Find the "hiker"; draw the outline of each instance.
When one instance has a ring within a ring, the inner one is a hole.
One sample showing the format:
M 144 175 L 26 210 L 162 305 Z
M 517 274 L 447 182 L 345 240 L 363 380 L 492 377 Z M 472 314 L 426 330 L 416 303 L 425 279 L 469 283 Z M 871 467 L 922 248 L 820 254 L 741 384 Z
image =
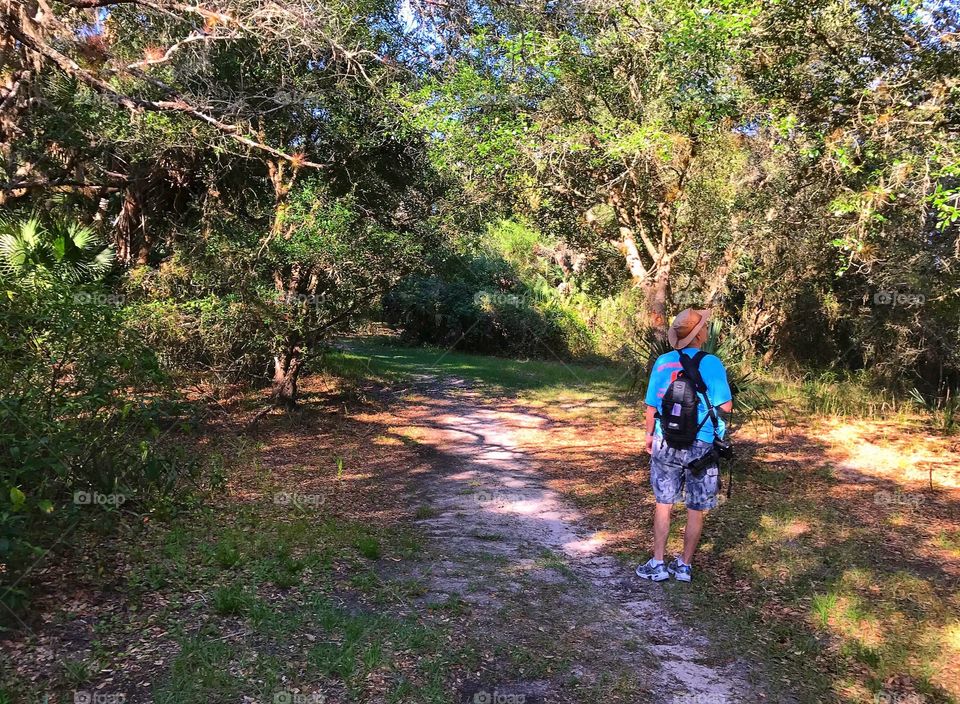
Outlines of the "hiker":
M 730 448 L 722 439 L 725 431 L 724 420 L 718 410 L 728 414 L 732 409 L 732 398 L 725 367 L 719 358 L 700 350 L 708 338 L 709 310 L 685 309 L 677 315 L 668 331 L 668 340 L 673 350 L 658 357 L 653 366 L 646 394 L 646 450 L 651 456 L 650 479 L 655 499 L 653 558 L 636 568 L 637 577 L 654 581 L 668 580 L 671 573 L 679 581 L 690 582 L 692 577 L 692 562 L 700 537 L 706 512 L 716 507 L 720 480 L 718 454 L 713 442 L 719 439 L 718 448 Z M 682 498 L 686 501 L 687 515 L 682 554 L 665 565 L 664 554 L 670 526 L 672 506 Z

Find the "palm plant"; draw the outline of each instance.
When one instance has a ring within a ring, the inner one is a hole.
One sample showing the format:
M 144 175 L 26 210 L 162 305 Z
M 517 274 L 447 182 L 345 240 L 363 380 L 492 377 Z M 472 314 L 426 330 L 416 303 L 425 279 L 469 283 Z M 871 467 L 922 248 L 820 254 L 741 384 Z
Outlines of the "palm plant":
M 115 257 L 113 249 L 103 243 L 92 229 L 78 223 L 55 219 L 45 226 L 36 216 L 25 220 L 13 221 L 0 221 L 0 276 L 22 285 L 37 288 L 46 288 L 58 283 L 80 284 L 98 281 L 112 268 Z
M 734 400 L 734 411 L 741 426 L 752 419 L 770 420 L 766 412 L 773 406 L 773 401 L 753 372 L 748 370 L 744 371 L 740 362 L 746 358 L 746 352 L 734 337 L 729 335 L 721 339 L 720 334 L 723 323 L 719 320 L 711 320 L 709 324 L 708 337 L 702 349 L 721 358 L 727 364 L 728 378 Z

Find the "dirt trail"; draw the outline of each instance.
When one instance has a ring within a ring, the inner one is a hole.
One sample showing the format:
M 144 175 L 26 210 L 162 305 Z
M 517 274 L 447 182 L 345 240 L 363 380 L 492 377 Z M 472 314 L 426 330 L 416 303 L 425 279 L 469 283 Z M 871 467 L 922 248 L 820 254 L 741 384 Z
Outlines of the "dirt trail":
M 402 415 L 418 441 L 435 453 L 434 469 L 421 485 L 431 506 L 431 517 L 422 521 L 432 539 L 435 559 L 428 576 L 430 599 L 440 601 L 454 594 L 486 614 L 488 629 L 510 629 L 504 618 L 519 623 L 531 618 L 546 633 L 576 632 L 584 636 L 586 645 L 575 646 L 580 655 L 570 672 L 579 683 L 602 679 L 616 661 L 643 683 L 637 701 L 670 702 L 674 704 L 728 704 L 757 701 L 741 663 L 718 660 L 705 636 L 690 630 L 671 617 L 662 586 L 635 579 L 629 568 L 603 553 L 603 536 L 586 526 L 582 514 L 556 492 L 547 487 L 534 459 L 515 439 L 518 430 L 546 425 L 546 419 L 521 410 L 505 411 L 492 407 L 460 381 L 423 377 L 417 390 L 431 401 L 409 405 Z M 523 693 L 527 703 L 579 700 L 566 698 L 562 681 L 494 682 L 500 693 Z M 485 701 L 481 683 L 462 693 L 462 701 Z M 563 647 L 548 638 L 544 649 Z

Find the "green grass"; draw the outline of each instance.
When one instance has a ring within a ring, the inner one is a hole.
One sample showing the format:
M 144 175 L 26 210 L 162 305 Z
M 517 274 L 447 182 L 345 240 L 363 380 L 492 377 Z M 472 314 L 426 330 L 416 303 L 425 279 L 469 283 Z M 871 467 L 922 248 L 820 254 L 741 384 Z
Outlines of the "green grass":
M 212 602 L 215 612 L 221 615 L 239 615 L 248 611 L 253 603 L 253 597 L 242 584 L 235 584 L 217 588 L 213 593 L 212 598 Z
M 446 632 L 426 623 L 422 615 L 391 616 L 398 608 L 409 614 L 408 600 L 426 593 L 422 582 L 386 580 L 373 571 L 377 560 L 387 555 L 394 560 L 417 558 L 422 539 L 403 524 L 388 528 L 368 523 L 278 511 L 268 501 L 197 510 L 167 522 L 157 521 L 130 543 L 128 582 L 125 591 L 133 608 L 127 616 L 99 620 L 96 626 L 92 657 L 82 660 L 66 660 L 60 665 L 57 682 L 38 685 L 2 680 L 0 701 L 39 701 L 51 687 L 82 688 L 102 666 L 115 668 L 116 642 L 140 638 L 145 598 L 161 593 L 162 608 L 150 607 L 149 623 L 170 633 L 177 643 L 177 653 L 152 675 L 152 699 L 159 704 L 194 704 L 248 700 L 270 702 L 282 690 L 346 692 L 345 702 L 362 702 L 374 695 L 409 704 L 438 704 L 449 702 L 449 677 L 458 654 Z M 368 677 L 386 682 L 389 692 L 370 692 Z
M 536 565 L 543 569 L 551 569 L 561 574 L 566 577 L 571 578 L 575 576 L 574 572 L 572 571 L 563 557 L 546 549 L 536 561 Z
M 67 659 L 63 661 L 62 666 L 64 680 L 69 686 L 77 688 L 84 684 L 91 678 L 92 672 L 92 664 L 84 660 Z
M 433 518 L 439 515 L 438 511 L 432 507 L 427 505 L 422 505 L 417 508 L 414 516 L 415 520 L 424 520 Z
M 183 625 L 179 653 L 157 685 L 154 700 L 163 704 L 240 700 L 245 696 L 268 702 L 298 675 L 287 661 L 292 649 L 308 667 L 313 681 L 336 682 L 345 688 L 349 702 L 365 701 L 367 679 L 374 671 L 403 673 L 407 685 L 394 690 L 394 701 L 413 688 L 418 696 L 404 700 L 436 704 L 446 700 L 444 673 L 427 662 L 445 662 L 451 655 L 443 633 L 424 625 L 416 617 L 394 618 L 376 607 L 348 606 L 330 596 L 335 564 L 342 581 L 338 591 L 348 588 L 362 600 L 386 606 L 402 603 L 409 584 L 387 582 L 362 566 L 384 554 L 414 556 L 420 542 L 405 529 L 387 531 L 360 524 L 331 519 L 317 521 L 305 516 L 265 519 L 254 507 L 245 507 L 225 521 L 223 515 L 197 515 L 191 523 L 176 524 L 141 547 L 137 562 L 142 569 L 155 560 L 166 584 L 190 592 L 227 577 L 231 581 L 211 588 L 206 601 L 210 616 L 198 633 Z M 259 587 L 270 594 L 273 588 L 296 589 L 296 594 L 266 599 L 256 594 Z M 217 624 L 220 618 L 241 619 L 241 627 Z M 401 671 L 395 664 L 398 657 L 411 658 Z M 231 673 L 242 666 L 245 677 L 239 679 Z
M 381 547 L 379 542 L 375 537 L 367 535 L 361 535 L 356 538 L 354 544 L 358 552 L 364 557 L 370 560 L 376 560 L 380 558 L 381 554 Z
M 232 645 L 211 637 L 195 636 L 181 639 L 179 653 L 173 661 L 167 681 L 160 686 L 155 694 L 155 701 L 159 704 L 199 704 L 213 698 L 236 697 L 240 694 L 237 680 L 229 674 L 229 663 L 239 654 Z
M 429 347 L 402 347 L 389 339 L 364 338 L 348 340 L 346 350 L 337 350 L 324 355 L 322 365 L 325 371 L 344 378 L 358 380 L 375 380 L 385 383 L 407 382 L 418 375 L 429 374 L 461 378 L 494 394 L 520 394 L 524 398 L 535 400 L 550 400 L 561 398 L 570 403 L 596 403 L 602 400 L 612 401 L 627 392 L 630 381 L 628 371 L 614 366 L 531 359 L 519 360 L 478 355 Z

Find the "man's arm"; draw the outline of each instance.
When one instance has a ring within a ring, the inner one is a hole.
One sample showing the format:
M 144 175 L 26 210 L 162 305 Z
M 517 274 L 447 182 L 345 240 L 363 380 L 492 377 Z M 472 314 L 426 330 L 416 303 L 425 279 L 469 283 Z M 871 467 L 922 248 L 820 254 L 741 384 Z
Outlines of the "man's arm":
M 704 380 L 708 388 L 711 402 L 715 404 L 715 407 L 724 413 L 730 413 L 733 408 L 732 394 L 726 370 L 720 359 L 714 355 L 708 355 L 703 361 L 701 367 Z
M 645 418 L 646 440 L 646 449 L 648 453 L 652 453 L 652 449 L 654 437 L 655 419 L 655 415 L 657 410 L 654 406 L 647 405 L 646 408 Z

